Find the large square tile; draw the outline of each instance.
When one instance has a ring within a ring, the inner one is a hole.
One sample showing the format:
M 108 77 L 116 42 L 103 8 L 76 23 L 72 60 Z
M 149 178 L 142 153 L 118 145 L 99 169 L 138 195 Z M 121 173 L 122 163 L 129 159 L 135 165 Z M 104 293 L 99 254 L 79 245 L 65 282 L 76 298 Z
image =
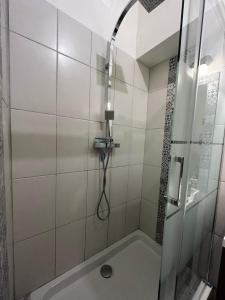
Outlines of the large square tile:
M 89 119 L 89 105 L 90 83 L 90 67 L 87 66 L 65 56 L 59 54 L 58 59 L 58 90 L 57 113 L 58 115 L 71 117 L 83 119 Z
M 131 125 L 132 111 L 133 90 L 133 87 L 125 83 L 118 80 L 116 80 L 115 83 L 115 96 L 114 100 L 115 120 L 115 124 L 126 125 L 128 126 Z
M 167 60 L 157 65 L 150 69 L 150 81 L 149 92 L 152 92 L 156 90 L 160 90 L 166 88 L 167 88 L 168 83 L 169 67 L 169 60 Z
M 129 170 L 128 189 L 128 201 L 136 200 L 137 199 L 141 199 L 142 183 L 143 169 L 143 165 L 131 165 L 133 166 L 129 166 Z
M 100 138 L 105 136 L 105 125 L 104 123 L 96 122 L 91 122 L 90 120 L 89 125 L 89 142 L 88 161 L 88 170 L 97 169 L 102 168 L 102 163 L 100 160 L 100 152 L 94 148 L 94 143 L 95 137 L 96 137 Z
M 145 130 L 143 129 L 132 128 L 131 131 L 131 148 L 129 152 L 130 156 L 129 162 L 131 163 L 129 164 L 142 164 L 144 160 L 145 144 Z
M 127 202 L 126 213 L 126 227 L 125 225 L 126 231 L 125 229 L 127 235 L 133 232 L 139 228 L 140 214 L 140 206 L 141 202 L 140 199 L 138 200 L 132 201 L 128 203 Z
M 142 199 L 141 205 L 140 222 L 140 229 L 154 240 L 155 240 L 157 223 L 157 218 L 158 204 L 146 202 L 146 201 Z
M 155 202 L 155 203 L 159 201 L 160 183 L 161 168 L 148 165 L 144 165 L 143 172 L 143 180 L 142 193 L 142 197 L 146 200 L 151 202 Z
M 1 89 L 2 97 L 7 105 L 8 107 L 10 104 L 10 63 L 9 65 L 10 60 L 9 41 L 9 37 L 8 30 L 5 28 L 1 27 L 0 29 L 0 33 L 1 53 L 2 66 L 1 78 L 2 76 L 1 83 Z M 2 14 L 1 17 L 2 19 Z
M 56 114 L 56 52 L 52 50 L 37 44 L 21 36 L 11 33 L 10 38 L 10 60 L 11 96 L 11 106 L 15 108 L 32 111 L 52 114 Z
M 91 69 L 91 78 L 90 99 L 90 120 L 97 121 L 102 121 L 102 123 L 105 119 L 105 98 L 105 74 L 101 72 L 94 69 Z
M 209 276 L 210 281 L 214 284 L 215 287 L 217 287 L 219 274 L 221 259 L 222 252 L 222 248 L 223 238 L 216 235 L 213 236 L 212 251 L 210 267 Z
M 47 46 L 56 50 L 57 38 L 57 9 L 46 1 L 42 0 L 37 1 L 35 0 L 10 0 L 9 3 L 10 11 L 9 9 L 10 21 L 10 29 L 33 40 L 43 44 Z
M 28 293 L 36 289 L 47 282 L 54 278 L 55 266 L 55 234 L 54 230 L 46 233 L 42 234 L 15 244 L 14 248 L 15 278 L 15 289 L 16 299 L 20 299 Z
M 136 88 L 134 88 L 133 100 L 132 115 L 132 126 L 134 127 L 141 128 L 145 128 L 146 126 L 147 113 L 148 99 L 148 93 L 146 93 L 146 92 Z
M 130 56 L 121 50 L 119 49 L 117 49 L 116 62 L 116 78 L 122 81 L 130 84 L 133 85 L 134 77 L 134 59 Z
M 149 85 L 149 68 L 142 63 L 137 61 L 135 61 L 134 68 L 134 86 L 145 91 L 148 91 Z
M 167 89 L 163 89 L 150 93 L 149 92 L 148 107 L 148 115 L 147 120 L 148 118 L 147 127 L 149 129 L 164 128 L 165 120 L 166 107 Z
M 131 128 L 129 127 L 117 125 L 114 125 L 113 128 L 113 134 L 114 140 L 116 143 L 120 143 L 120 148 L 115 148 L 112 154 L 112 166 L 114 167 L 119 166 L 123 166 L 128 165 L 129 161 L 130 146 L 131 138 Z
M 108 244 L 110 245 L 116 242 L 124 237 L 125 233 L 125 229 L 126 213 L 126 205 L 122 205 L 111 209 L 111 212 L 109 220 L 109 227 L 108 240 Z
M 145 155 L 144 160 L 146 164 L 149 164 L 153 166 L 161 166 L 162 156 L 163 145 L 164 131 L 163 129 L 156 129 L 152 130 L 147 130 L 146 133 L 145 151 Z
M 85 218 L 84 220 L 78 221 L 61 227 L 56 229 L 56 275 L 59 275 L 79 264 L 84 260 L 84 256 L 85 234 Z
M 91 62 L 91 66 L 96 69 L 102 71 L 106 70 L 105 69 L 105 62 L 107 50 L 107 41 L 98 35 L 94 33 L 92 33 L 92 45 Z
M 91 49 L 91 31 L 78 22 L 74 19 L 60 11 L 59 10 L 58 19 L 58 51 L 73 58 L 89 65 L 90 65 Z
M 33 236 L 49 230 L 55 227 L 55 200 L 56 178 L 55 174 L 50 176 L 45 176 L 28 178 L 18 179 L 13 181 L 13 197 L 14 239 L 16 241 L 22 240 Z
M 88 143 L 88 121 L 80 120 L 69 118 L 57 117 L 57 170 L 59 173 L 68 172 L 87 170 Z
M 113 207 L 120 205 L 126 202 L 128 197 L 128 166 L 123 166 L 125 167 L 120 167 L 112 168 L 111 171 L 111 176 L 110 195 L 110 206 Z
M 56 117 L 44 114 L 16 110 L 12 110 L 11 113 L 12 135 L 12 170 L 13 178 L 17 178 L 50 174 L 56 173 Z
M 102 169 L 100 170 L 96 170 L 88 171 L 88 180 L 87 201 L 87 214 L 88 216 L 93 215 L 97 213 L 97 205 L 99 200 L 102 193 L 103 183 L 103 171 Z M 110 182 L 110 169 L 108 169 L 106 177 L 106 193 L 108 201 L 110 200 L 109 194 Z M 103 199 L 101 203 L 101 210 L 104 216 L 104 212 L 107 208 L 105 197 L 103 197 Z
M 86 207 L 87 185 L 87 172 L 75 172 L 77 173 L 57 174 L 57 183 L 56 206 L 56 225 L 59 226 L 84 218 L 86 214 Z
M 225 235 L 225 221 L 224 223 L 225 217 L 225 182 L 220 182 L 218 195 L 217 198 L 216 217 L 215 222 L 215 226 L 214 230 L 216 234 L 222 237 Z
M 96 215 L 87 218 L 86 229 L 86 234 L 85 255 L 85 259 L 86 259 L 94 255 L 102 250 L 107 247 L 107 239 L 108 225 L 108 221 L 102 221 L 98 219 Z

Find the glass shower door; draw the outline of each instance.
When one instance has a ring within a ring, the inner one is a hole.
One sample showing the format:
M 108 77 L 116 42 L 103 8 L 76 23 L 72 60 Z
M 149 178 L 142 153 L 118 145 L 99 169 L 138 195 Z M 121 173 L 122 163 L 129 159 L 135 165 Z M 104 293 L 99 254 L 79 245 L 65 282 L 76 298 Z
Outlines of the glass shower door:
M 191 299 L 202 281 L 208 281 L 208 276 L 210 253 L 219 174 L 223 140 L 223 128 L 217 127 L 218 97 L 221 76 L 220 72 L 221 62 L 218 58 L 223 59 L 223 31 L 218 23 L 213 30 L 212 35 L 217 32 L 216 43 L 212 43 L 212 39 L 209 35 L 209 29 L 219 10 L 218 1 L 184 1 L 182 23 L 180 52 L 178 62 L 176 85 L 176 90 L 174 94 L 174 106 L 172 128 L 170 137 L 170 158 L 166 192 L 164 196 L 165 200 L 165 212 L 164 230 L 162 242 L 163 247 L 160 286 L 160 299 L 187 299 Z

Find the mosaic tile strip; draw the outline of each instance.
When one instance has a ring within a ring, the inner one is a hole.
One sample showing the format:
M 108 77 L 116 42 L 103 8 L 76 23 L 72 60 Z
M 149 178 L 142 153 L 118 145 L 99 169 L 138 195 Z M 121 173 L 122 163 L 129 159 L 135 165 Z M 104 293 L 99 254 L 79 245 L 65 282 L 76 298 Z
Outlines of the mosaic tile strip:
M 160 180 L 160 191 L 159 198 L 158 213 L 157 220 L 156 237 L 156 241 L 160 244 L 162 244 L 163 236 L 164 225 L 164 221 L 166 216 L 166 202 L 164 196 L 166 194 L 168 179 L 169 165 L 171 145 L 172 121 L 174 109 L 174 105 L 176 88 L 176 81 L 177 61 L 177 57 L 172 57 L 169 62 L 169 68 L 168 83 L 167 90 L 166 109 L 165 120 L 164 133 L 164 137 L 162 155 L 161 173 Z

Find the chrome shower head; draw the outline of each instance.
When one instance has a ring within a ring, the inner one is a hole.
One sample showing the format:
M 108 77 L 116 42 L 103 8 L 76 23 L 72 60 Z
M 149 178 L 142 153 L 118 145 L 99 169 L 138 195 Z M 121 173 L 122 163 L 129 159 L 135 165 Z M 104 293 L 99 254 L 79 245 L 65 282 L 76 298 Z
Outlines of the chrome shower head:
M 149 13 L 165 0 L 139 0 L 140 4 L 141 3 L 148 13 Z

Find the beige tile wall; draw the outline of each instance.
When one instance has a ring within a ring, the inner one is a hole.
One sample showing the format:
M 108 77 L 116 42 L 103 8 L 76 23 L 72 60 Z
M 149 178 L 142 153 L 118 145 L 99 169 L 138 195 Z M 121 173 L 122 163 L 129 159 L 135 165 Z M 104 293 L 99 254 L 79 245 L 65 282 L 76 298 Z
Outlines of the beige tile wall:
M 121 148 L 114 151 L 108 174 L 108 193 L 111 203 L 112 210 L 109 220 L 104 222 L 98 220 L 95 214 L 95 210 L 100 191 L 102 173 L 100 169 L 99 157 L 92 149 L 94 136 L 103 136 L 104 104 L 104 59 L 106 51 L 106 41 L 44 1 L 10 0 L 11 82 L 12 154 L 14 233 L 16 295 L 17 299 L 81 262 L 139 227 L 139 218 L 145 138 L 149 76 L 149 69 L 121 51 L 117 49 L 114 85 L 111 94 L 114 103 L 115 117 L 113 132 L 116 141 L 121 143 Z
M 140 228 L 153 239 L 155 239 L 156 231 L 157 218 L 160 183 L 162 152 L 164 133 L 164 129 L 166 106 L 166 102 L 169 67 L 169 62 L 168 60 L 157 65 L 150 69 L 150 80 L 148 100 L 147 125 L 146 130 L 144 154 L 143 179 L 140 224 Z

